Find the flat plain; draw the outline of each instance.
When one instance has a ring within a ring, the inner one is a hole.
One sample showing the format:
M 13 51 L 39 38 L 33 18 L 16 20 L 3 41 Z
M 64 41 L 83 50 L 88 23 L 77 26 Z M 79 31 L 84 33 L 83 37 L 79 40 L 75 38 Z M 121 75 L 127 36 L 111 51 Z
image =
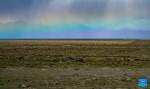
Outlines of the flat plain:
M 5 89 L 18 89 L 22 88 L 29 89 L 84 89 L 150 89 L 150 84 L 146 87 L 138 87 L 138 77 L 147 77 L 149 82 L 150 80 L 150 40 L 96 40 L 0 40 L 0 88 Z

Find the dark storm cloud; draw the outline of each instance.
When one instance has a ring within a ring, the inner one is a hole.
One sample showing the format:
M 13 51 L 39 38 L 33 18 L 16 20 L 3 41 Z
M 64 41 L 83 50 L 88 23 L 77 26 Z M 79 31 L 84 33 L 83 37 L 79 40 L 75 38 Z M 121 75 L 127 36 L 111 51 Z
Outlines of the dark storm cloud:
M 78 17 L 87 17 L 102 18 L 110 14 L 110 15 L 118 17 L 120 16 L 122 19 L 123 15 L 125 18 L 127 15 L 131 15 L 131 18 L 134 17 L 142 19 L 146 19 L 150 17 L 150 0 L 62 0 L 64 1 L 60 0 L 0 0 L 0 19 L 4 19 L 5 21 L 5 18 L 9 17 L 9 19 L 12 18 L 14 19 L 19 18 L 29 19 L 35 17 L 34 15 L 36 15 L 36 11 L 39 12 L 44 13 L 40 10 L 46 10 L 47 12 L 56 11 L 58 15 L 62 16 L 64 13 L 64 15 L 68 15 L 72 14 Z M 0 22 L 4 22 L 2 21 L 0 21 Z
M 107 11 L 108 12 L 112 12 L 116 14 L 114 15 L 123 15 L 121 16 L 125 15 L 125 16 L 130 13 L 134 13 L 138 15 L 139 17 L 143 17 L 150 15 L 150 0 L 76 0 L 73 4 L 71 10 L 76 12 L 78 13 L 80 12 L 84 14 L 84 13 L 87 14 L 105 15 L 108 15 Z M 129 12 L 124 11 L 126 10 Z
M 75 0 L 72 4 L 70 9 L 71 13 L 77 14 L 90 16 L 97 15 L 104 15 L 104 13 L 106 9 L 107 5 L 107 1 L 109 0 Z
M 0 22 L 4 23 L 18 20 L 23 19 L 24 19 L 28 18 L 29 12 L 33 2 L 33 0 L 0 0 L 0 20 L 1 18 Z
M 19 11 L 24 12 L 29 11 L 33 4 L 36 3 L 37 7 L 40 7 L 40 5 L 47 6 L 47 5 L 51 5 L 50 3 L 51 1 L 54 2 L 55 0 L 0 0 L 0 14 L 10 14 L 17 13 Z M 70 10 L 72 12 L 80 13 L 91 14 L 92 12 L 99 13 L 103 13 L 106 9 L 108 2 L 113 1 L 111 0 L 68 0 L 68 2 L 71 1 L 73 1 L 69 4 L 71 5 Z M 150 0 L 130 0 L 135 2 L 132 4 L 136 7 L 134 8 L 145 8 L 145 10 L 150 10 Z M 118 2 L 116 5 L 118 6 L 117 10 L 121 9 L 121 4 Z M 55 7 L 59 7 L 60 4 L 61 6 L 61 3 L 57 3 L 57 6 Z M 63 1 L 67 3 L 67 0 L 65 0 Z M 118 0 L 113 0 L 116 1 Z
M 36 8 L 40 8 L 44 6 L 46 6 L 53 0 L 0 0 L 0 22 L 5 23 L 10 21 L 23 20 L 27 20 L 31 17 L 29 16 L 32 16 L 34 12 L 32 9 L 35 7 Z
M 17 13 L 21 12 L 25 12 L 29 10 L 32 4 L 33 0 L 0 0 L 0 14 L 5 14 L 3 15 L 8 14 L 13 14 L 19 12 Z

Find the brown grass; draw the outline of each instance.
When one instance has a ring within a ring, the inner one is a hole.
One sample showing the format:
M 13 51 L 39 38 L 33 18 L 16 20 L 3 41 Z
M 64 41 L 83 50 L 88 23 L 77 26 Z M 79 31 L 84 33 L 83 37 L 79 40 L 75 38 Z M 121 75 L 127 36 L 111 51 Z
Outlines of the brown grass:
M 56 89 L 61 89 L 59 88 L 68 89 L 96 89 L 103 88 L 108 89 L 106 88 L 115 89 L 117 88 L 122 89 L 134 89 L 135 87 L 140 89 L 137 84 L 138 77 L 145 77 L 150 78 L 149 74 L 150 66 L 150 45 L 144 46 L 146 45 L 122 45 L 133 42 L 135 40 L 0 40 L 0 88 L 5 89 L 17 89 L 20 84 L 34 84 L 29 88 L 45 89 L 49 88 Z M 77 62 L 74 60 L 65 60 L 66 57 L 72 57 L 78 59 L 82 57 L 84 60 L 84 62 Z M 40 85 L 40 83 L 45 81 L 53 84 L 49 85 Z M 135 58 L 142 59 L 148 59 L 145 61 L 134 61 Z M 124 62 L 122 57 L 132 60 L 129 62 Z M 110 57 L 113 60 L 105 60 Z M 145 89 L 148 89 L 150 86 L 149 84 Z M 54 84 L 57 82 L 60 84 L 58 85 Z M 66 45 L 72 45 L 70 46 L 64 46 Z

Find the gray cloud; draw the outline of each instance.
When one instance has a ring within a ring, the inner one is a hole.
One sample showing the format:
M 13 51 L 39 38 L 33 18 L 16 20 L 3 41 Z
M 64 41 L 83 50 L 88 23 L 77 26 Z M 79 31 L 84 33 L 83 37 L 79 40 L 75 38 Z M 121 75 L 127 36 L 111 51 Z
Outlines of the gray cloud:
M 34 0 L 0 0 L 0 16 L 1 22 L 14 21 L 19 19 L 26 18 L 29 12 L 30 8 L 32 4 L 32 1 Z
M 44 11 L 44 10 L 48 12 L 53 12 L 49 14 L 51 14 L 55 13 L 62 17 L 62 18 L 71 14 L 77 17 L 97 18 L 106 18 L 109 16 L 120 18 L 131 17 L 131 18 L 140 19 L 148 19 L 150 15 L 150 4 L 149 6 L 150 0 L 0 0 L 0 17 L 1 21 L 5 20 L 6 18 L 9 19 L 15 20 L 16 19 L 23 19 L 25 20 L 33 18 L 36 13 L 42 11 L 40 12 L 44 14 L 48 14 L 47 13 L 43 13 Z

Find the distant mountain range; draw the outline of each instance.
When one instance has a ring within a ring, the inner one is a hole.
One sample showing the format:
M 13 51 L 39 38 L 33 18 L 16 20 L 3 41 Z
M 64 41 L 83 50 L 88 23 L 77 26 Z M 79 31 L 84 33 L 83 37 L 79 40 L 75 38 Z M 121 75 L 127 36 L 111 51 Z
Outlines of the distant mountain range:
M 4 24 L 0 23 L 0 26 Z
M 61 38 L 65 39 L 66 38 L 88 38 L 86 39 L 95 38 L 106 38 L 110 39 L 113 38 L 118 39 L 122 38 L 124 39 L 128 38 L 139 39 L 145 39 L 150 38 L 150 31 L 133 30 L 129 29 L 117 30 L 106 30 L 106 29 L 102 27 L 96 28 L 98 29 L 91 28 L 82 24 L 74 22 L 68 23 L 62 23 L 50 25 L 45 25 L 39 24 L 41 25 L 33 24 L 29 24 L 21 20 L 19 20 L 15 22 L 11 22 L 4 24 L 0 24 L 0 39 L 31 39 L 29 38 L 36 39 L 42 39 L 47 38 L 51 39 L 59 38 L 57 39 Z
M 27 25 L 27 23 L 21 20 L 17 20 L 19 21 L 5 23 L 6 24 L 3 24 L 7 26 L 8 25 Z
M 1 24 L 0 27 L 0 38 L 61 38 L 61 36 L 66 37 L 68 36 L 73 37 L 77 37 L 78 34 L 78 37 L 82 37 L 84 33 L 85 34 L 86 32 L 86 34 L 90 34 L 92 32 L 91 28 L 88 27 L 82 24 L 76 23 L 75 22 L 69 23 L 62 23 L 50 25 L 45 25 L 39 24 L 41 25 L 33 24 L 32 25 L 25 22 L 21 20 L 18 20 L 20 21 L 5 23 L 7 24 Z

